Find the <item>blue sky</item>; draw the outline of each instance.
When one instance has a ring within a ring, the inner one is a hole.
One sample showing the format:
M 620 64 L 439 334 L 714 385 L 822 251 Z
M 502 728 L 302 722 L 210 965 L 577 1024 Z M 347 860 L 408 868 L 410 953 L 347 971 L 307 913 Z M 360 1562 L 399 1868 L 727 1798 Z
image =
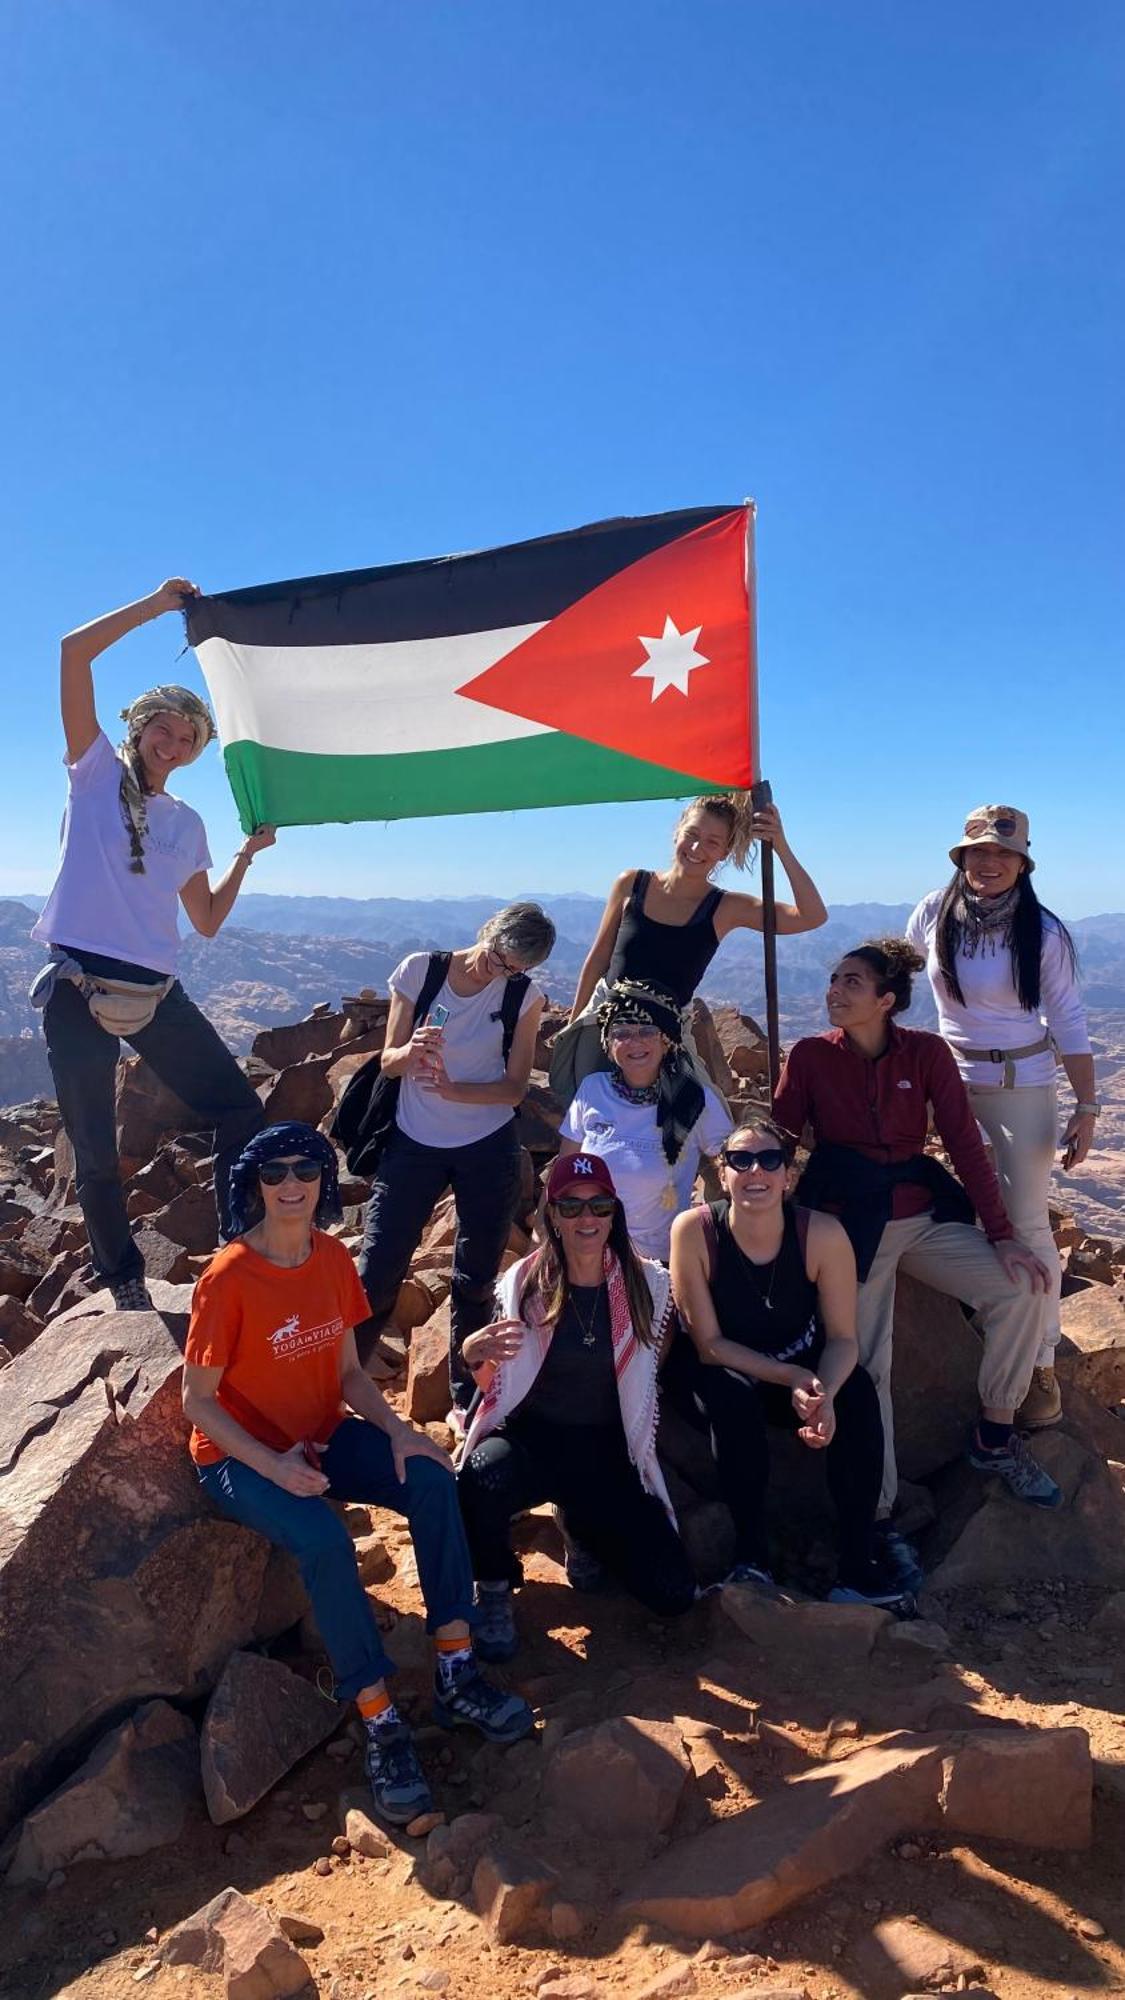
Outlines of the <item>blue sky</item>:
M 47 888 L 63 796 L 55 686 L 58 634 L 183 569 L 210 589 L 489 545 L 616 514 L 757 497 L 763 759 L 798 850 L 832 900 L 910 898 L 936 883 L 965 808 L 990 798 L 1028 807 L 1045 898 L 1073 916 L 1124 906 L 1125 274 L 1124 10 L 1115 1 L 957 0 L 940 8 L 830 0 L 650 0 L 319 2 L 55 0 L 0 15 L 6 107 L 0 150 L 6 304 L 0 314 L 4 754 L 0 890 Z M 256 890 L 401 895 L 603 887 L 623 865 L 661 862 L 675 807 L 652 804 L 291 832 L 252 871 Z M 153 679 L 199 677 L 170 620 L 127 641 L 99 665 L 103 718 Z M 180 784 L 205 815 L 217 861 L 239 835 L 215 753 Z

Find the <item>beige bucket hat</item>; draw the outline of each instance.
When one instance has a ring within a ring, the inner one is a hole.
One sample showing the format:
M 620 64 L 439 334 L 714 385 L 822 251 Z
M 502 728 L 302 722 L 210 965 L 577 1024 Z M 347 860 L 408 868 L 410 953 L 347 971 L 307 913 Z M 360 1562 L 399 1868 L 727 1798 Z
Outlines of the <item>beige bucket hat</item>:
M 1013 806 L 989 804 L 976 807 L 967 815 L 961 840 L 949 850 L 950 859 L 960 868 L 963 851 L 970 846 L 995 845 L 1022 856 L 1026 860 L 1029 873 L 1036 866 L 1030 854 L 1029 816 Z

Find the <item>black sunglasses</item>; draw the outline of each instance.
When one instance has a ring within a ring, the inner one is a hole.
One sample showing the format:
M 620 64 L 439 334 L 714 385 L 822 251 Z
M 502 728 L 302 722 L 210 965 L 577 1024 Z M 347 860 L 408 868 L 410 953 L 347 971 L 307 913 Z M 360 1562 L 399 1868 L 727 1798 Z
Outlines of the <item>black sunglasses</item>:
M 559 1215 L 566 1219 L 574 1219 L 586 1212 L 602 1218 L 612 1215 L 616 1207 L 616 1197 L 606 1194 L 585 1199 L 575 1196 L 563 1196 L 556 1199 L 553 1204 Z
M 966 821 L 964 830 L 967 837 L 976 840 L 992 831 L 1004 838 L 1010 838 L 1016 833 L 1018 822 L 1014 815 L 999 813 L 988 817 L 976 816 Z
M 264 1185 L 272 1187 L 280 1186 L 291 1175 L 299 1182 L 310 1184 L 321 1178 L 322 1170 L 321 1164 L 312 1159 L 301 1159 L 295 1162 L 287 1162 L 283 1160 L 271 1160 L 260 1165 L 258 1171 L 259 1180 Z
M 786 1165 L 786 1155 L 781 1147 L 772 1147 L 757 1151 L 740 1149 L 722 1151 L 722 1160 L 725 1165 L 739 1173 L 751 1171 L 755 1166 L 765 1173 L 774 1173 Z

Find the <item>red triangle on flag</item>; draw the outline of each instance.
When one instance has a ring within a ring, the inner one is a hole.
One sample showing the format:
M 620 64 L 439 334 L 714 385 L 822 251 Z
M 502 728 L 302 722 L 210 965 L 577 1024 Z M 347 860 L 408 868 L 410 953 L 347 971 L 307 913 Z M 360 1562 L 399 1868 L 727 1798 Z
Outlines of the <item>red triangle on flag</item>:
M 565 733 L 721 786 L 746 787 L 751 783 L 752 630 L 747 580 L 747 512 L 738 508 L 674 540 L 623 569 L 566 608 L 491 667 L 457 690 L 460 695 Z

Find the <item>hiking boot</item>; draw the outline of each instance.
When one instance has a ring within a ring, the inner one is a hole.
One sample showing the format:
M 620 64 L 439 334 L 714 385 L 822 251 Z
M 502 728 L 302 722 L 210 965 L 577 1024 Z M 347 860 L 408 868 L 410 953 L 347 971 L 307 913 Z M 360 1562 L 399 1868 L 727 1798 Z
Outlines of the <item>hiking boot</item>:
M 902 1591 L 915 1595 L 923 1588 L 924 1574 L 916 1549 L 894 1526 L 890 1520 L 879 1520 L 874 1525 L 874 1556 L 877 1565 L 885 1576 L 893 1580 Z
M 519 1640 L 514 1616 L 513 1595 L 510 1585 L 486 1587 L 478 1585 L 476 1593 L 476 1614 L 473 1621 L 473 1645 L 480 1658 L 493 1664 L 510 1660 L 518 1650 Z
M 1062 1402 L 1060 1386 L 1053 1366 L 1036 1366 L 1028 1393 L 1018 1411 L 1016 1420 L 1021 1430 L 1030 1431 L 1048 1428 L 1058 1423 L 1062 1416 Z
M 581 1592 L 594 1593 L 604 1590 L 609 1584 L 608 1574 L 598 1558 L 574 1539 L 567 1529 L 562 1509 L 556 1505 L 551 1510 L 563 1545 L 565 1574 L 570 1587 Z
M 1025 1441 L 1013 1430 L 1006 1446 L 996 1450 L 989 1450 L 981 1445 L 978 1432 L 974 1431 L 967 1455 L 970 1464 L 977 1470 L 1000 1478 L 1015 1497 L 1038 1507 L 1053 1509 L 1062 1505 L 1063 1495 L 1059 1486 L 1033 1457 Z
M 534 1732 L 536 1718 L 527 1703 L 516 1694 L 506 1693 L 492 1685 L 480 1672 L 471 1654 L 457 1669 L 449 1685 L 443 1688 L 439 1682 L 435 1684 L 433 1713 L 436 1723 L 445 1728 L 464 1726 L 476 1728 L 490 1743 L 511 1744 Z
M 914 1594 L 904 1588 L 888 1565 L 874 1559 L 863 1567 L 851 1570 L 828 1593 L 826 1602 L 840 1604 L 864 1604 L 883 1609 L 902 1619 L 913 1619 L 918 1614 Z
M 406 1825 L 419 1814 L 432 1808 L 432 1795 L 419 1763 L 410 1731 L 402 1721 L 368 1727 L 365 1766 L 376 1811 L 384 1820 L 395 1825 Z
M 155 1310 L 154 1303 L 148 1291 L 143 1275 L 122 1280 L 110 1287 L 114 1302 L 115 1309 L 120 1312 L 151 1312 Z
M 722 1589 L 729 1585 L 741 1585 L 753 1588 L 758 1595 L 772 1599 L 779 1599 L 782 1594 L 769 1568 L 748 1563 L 737 1563 L 717 1587 Z

